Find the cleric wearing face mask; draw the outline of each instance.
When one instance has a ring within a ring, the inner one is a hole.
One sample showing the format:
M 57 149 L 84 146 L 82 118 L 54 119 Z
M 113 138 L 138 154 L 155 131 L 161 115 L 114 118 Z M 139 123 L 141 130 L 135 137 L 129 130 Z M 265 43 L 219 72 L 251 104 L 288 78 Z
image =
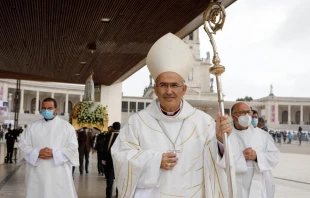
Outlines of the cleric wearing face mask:
M 71 167 L 79 165 L 78 145 L 75 130 L 68 122 L 60 118 L 56 114 L 58 109 L 56 101 L 52 98 L 47 98 L 43 100 L 41 110 L 42 119 L 37 120 L 30 124 L 22 134 L 20 139 L 19 146 L 21 153 L 21 157 L 26 160 L 26 198 L 42 197 L 47 198 L 63 197 L 70 198 L 76 198 L 77 196 L 71 174 Z
M 231 110 L 233 123 L 233 129 L 229 139 L 233 152 L 235 163 L 235 168 L 237 184 L 237 198 L 251 198 L 256 197 L 273 198 L 275 186 L 271 172 L 271 171 L 277 164 L 279 160 L 279 151 L 276 147 L 270 135 L 257 127 L 255 129 L 252 124 L 253 121 L 252 116 L 252 112 L 248 104 L 242 102 L 234 104 Z
M 252 124 L 254 128 L 256 128 L 258 124 L 258 112 L 256 110 L 252 110 L 252 117 L 251 124 Z

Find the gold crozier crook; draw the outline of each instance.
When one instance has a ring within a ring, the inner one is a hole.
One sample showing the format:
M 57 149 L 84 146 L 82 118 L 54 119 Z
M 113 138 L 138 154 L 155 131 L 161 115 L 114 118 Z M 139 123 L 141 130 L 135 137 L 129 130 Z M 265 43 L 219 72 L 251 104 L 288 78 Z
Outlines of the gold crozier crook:
M 204 13 L 203 17 L 204 21 L 204 29 L 208 35 L 213 49 L 214 54 L 212 61 L 213 65 L 210 69 L 211 74 L 215 75 L 216 79 L 217 86 L 218 98 L 219 106 L 221 114 L 224 115 L 224 102 L 223 98 L 221 78 L 221 74 L 225 72 L 225 67 L 220 64 L 220 57 L 219 57 L 215 41 L 213 37 L 213 33 L 215 35 L 217 31 L 222 29 L 224 24 L 226 15 L 225 10 L 221 3 L 217 2 L 213 2 L 212 0 Z M 224 151 L 226 166 L 226 172 L 228 185 L 228 189 L 229 197 L 232 198 L 236 197 L 235 193 L 235 174 L 232 167 L 230 163 L 230 153 L 228 143 L 228 138 L 226 133 L 224 133 L 223 141 L 224 147 Z

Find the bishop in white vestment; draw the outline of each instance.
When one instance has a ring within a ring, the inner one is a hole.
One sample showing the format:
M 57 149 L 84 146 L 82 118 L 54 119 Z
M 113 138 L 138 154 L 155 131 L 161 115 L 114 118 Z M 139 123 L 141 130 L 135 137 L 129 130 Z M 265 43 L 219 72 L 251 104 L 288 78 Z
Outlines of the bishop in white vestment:
M 222 146 L 217 139 L 217 131 L 230 132 L 231 128 L 226 117 L 218 116 L 217 128 L 213 118 L 201 111 L 194 108 L 182 98 L 187 88 L 184 82 L 193 65 L 193 57 L 187 46 L 179 38 L 169 33 L 160 39 L 152 46 L 147 58 L 147 64 L 155 82 L 154 90 L 158 98 L 151 103 L 147 108 L 131 116 L 128 122 L 120 132 L 111 150 L 114 166 L 116 182 L 120 197 L 150 198 L 193 197 L 197 198 L 216 197 L 228 197 L 227 191 L 227 179 L 224 169 L 220 166 L 225 159 L 220 155 L 218 147 Z
M 275 186 L 271 170 L 279 163 L 279 151 L 275 145 L 273 140 L 269 134 L 257 127 L 255 129 L 251 124 L 251 120 L 252 120 L 250 108 L 246 103 L 241 102 L 235 104 L 233 107 L 232 114 L 234 122 L 234 126 L 231 134 L 229 138 L 231 145 L 233 145 L 237 186 L 237 198 L 274 198 Z M 247 154 L 252 155 L 253 153 L 253 159 Z
M 26 198 L 76 198 L 77 196 L 74 185 L 72 175 L 72 166 L 79 166 L 78 149 L 78 145 L 75 130 L 68 122 L 55 115 L 57 110 L 51 106 L 46 108 L 46 105 L 50 105 L 54 102 L 49 100 L 47 101 L 43 101 L 42 106 L 43 110 L 42 111 L 43 118 L 30 124 L 22 134 L 19 145 L 21 153 L 21 157 L 26 160 L 25 180 L 26 188 Z M 52 157 L 46 158 L 41 153 L 45 150 L 52 149 Z

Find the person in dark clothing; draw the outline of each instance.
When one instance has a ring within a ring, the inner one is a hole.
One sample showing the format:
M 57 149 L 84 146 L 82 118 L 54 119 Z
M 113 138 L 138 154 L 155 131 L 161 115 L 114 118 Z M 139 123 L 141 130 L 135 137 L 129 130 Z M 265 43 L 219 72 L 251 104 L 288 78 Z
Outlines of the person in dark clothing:
M 275 131 L 271 130 L 271 133 L 275 143 L 277 142 L 276 139 L 276 135 L 277 135 Z
M 99 131 L 94 138 L 94 149 L 96 150 L 97 154 L 97 164 L 98 174 L 103 176 L 104 172 L 104 167 L 102 163 L 102 158 L 104 146 L 105 141 L 105 137 L 104 133 L 99 130 L 100 129 L 94 128 L 95 129 L 98 131 Z
M 7 162 L 13 163 L 12 158 L 14 147 L 15 140 L 16 138 L 14 134 L 13 130 L 11 130 L 11 125 L 8 129 L 8 133 L 5 134 L 5 136 L 7 147 L 7 152 L 6 161 L 4 162 L 9 163 Z
M 281 143 L 281 133 L 282 132 L 278 131 L 276 132 L 277 142 L 277 143 Z
M 303 127 L 299 126 L 297 136 L 299 141 L 299 145 L 301 145 L 302 137 L 302 128 Z
M 258 118 L 258 123 L 257 127 L 258 127 L 267 132 L 268 132 L 268 129 L 266 125 L 265 124 L 265 120 L 261 117 Z
M 286 143 L 287 133 L 285 130 L 283 133 L 283 142 Z
M 78 140 L 79 148 L 78 146 L 79 156 L 79 160 L 80 164 L 79 168 L 80 170 L 80 174 L 83 174 L 83 170 L 84 158 L 85 156 L 85 172 L 88 173 L 89 159 L 89 155 L 91 148 L 93 144 L 93 138 L 92 131 L 85 127 L 79 132 L 78 133 Z
M 113 127 L 112 132 L 107 134 L 106 137 L 104 149 L 103 154 L 103 164 L 107 165 L 106 166 L 106 177 L 107 181 L 106 194 L 107 198 L 111 198 L 112 196 L 112 191 L 115 174 L 114 176 L 114 170 L 112 158 L 111 153 L 111 148 L 115 141 L 119 133 L 121 125 L 119 122 L 114 122 L 112 127 Z M 118 191 L 116 188 L 116 198 L 118 195 Z
M 4 132 L 3 128 L 0 126 L 0 141 L 2 141 L 3 140 Z

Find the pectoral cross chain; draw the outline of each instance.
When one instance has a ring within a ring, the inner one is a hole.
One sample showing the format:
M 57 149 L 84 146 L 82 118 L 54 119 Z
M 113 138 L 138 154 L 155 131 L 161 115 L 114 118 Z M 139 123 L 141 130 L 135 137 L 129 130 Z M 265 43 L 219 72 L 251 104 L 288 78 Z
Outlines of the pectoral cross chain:
M 183 127 L 183 126 L 185 119 L 183 121 L 180 129 L 174 142 L 172 141 L 162 125 L 160 123 L 158 119 L 157 121 L 160 127 L 168 139 L 171 143 L 173 145 L 174 149 L 170 150 L 168 150 L 168 152 L 173 153 L 181 153 L 181 151 L 176 149 L 175 147 L 176 147 L 175 145 L 178 138 L 180 134 Z

